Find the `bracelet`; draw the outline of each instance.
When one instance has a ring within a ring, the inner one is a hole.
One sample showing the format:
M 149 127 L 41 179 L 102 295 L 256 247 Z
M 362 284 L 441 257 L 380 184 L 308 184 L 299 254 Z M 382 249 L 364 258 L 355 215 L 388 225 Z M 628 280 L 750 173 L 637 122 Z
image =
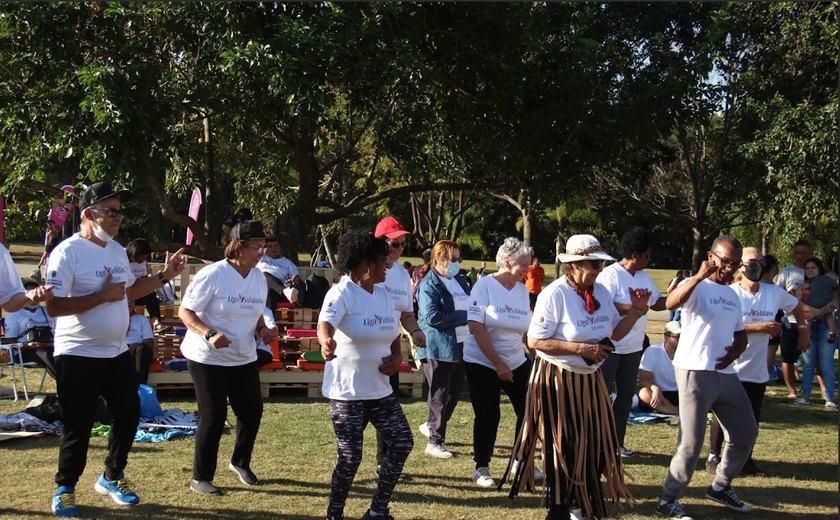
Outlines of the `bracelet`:
M 808 329 L 810 328 L 809 325 L 805 324 L 799 324 L 798 327 L 800 329 Z
M 169 281 L 164 275 L 164 271 L 160 271 L 156 274 L 158 279 L 161 283 L 163 285 L 167 284 Z

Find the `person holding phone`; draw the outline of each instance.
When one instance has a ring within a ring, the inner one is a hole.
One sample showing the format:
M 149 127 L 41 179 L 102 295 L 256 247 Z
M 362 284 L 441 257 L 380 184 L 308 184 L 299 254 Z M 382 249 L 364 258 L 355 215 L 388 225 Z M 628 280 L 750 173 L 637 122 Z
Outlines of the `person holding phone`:
M 524 421 L 516 440 L 510 459 L 524 461 L 514 469 L 511 496 L 526 488 L 533 488 L 534 480 L 532 471 L 535 451 L 541 431 L 546 493 L 547 519 L 569 519 L 571 511 L 589 518 L 601 518 L 607 515 L 605 501 L 631 501 L 632 497 L 624 479 L 615 422 L 609 397 L 599 368 L 612 350 L 612 340 L 622 339 L 647 311 L 650 290 L 628 288 L 630 307 L 624 317 L 620 316 L 607 290 L 595 280 L 607 261 L 615 261 L 592 235 L 574 235 L 567 241 L 566 252 L 557 256 L 563 264 L 563 276 L 551 283 L 538 297 L 528 331 L 528 345 L 537 353 L 530 379 Z M 607 480 L 606 491 L 601 484 L 602 474 Z M 554 452 L 559 445 L 562 451 Z

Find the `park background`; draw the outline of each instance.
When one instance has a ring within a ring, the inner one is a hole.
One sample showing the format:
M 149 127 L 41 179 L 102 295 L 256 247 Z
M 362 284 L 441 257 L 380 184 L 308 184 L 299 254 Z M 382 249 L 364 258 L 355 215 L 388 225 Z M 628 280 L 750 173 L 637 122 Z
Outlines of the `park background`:
M 657 238 L 652 270 L 661 289 L 674 270 L 698 265 L 713 237 L 726 231 L 787 261 L 793 240 L 808 237 L 818 258 L 833 259 L 838 251 L 838 7 L 836 3 L 337 4 L 324 2 L 292 4 L 145 3 L 3 4 L 0 8 L 0 192 L 5 198 L 5 239 L 25 267 L 42 239 L 46 215 L 65 184 L 80 189 L 103 178 L 134 192 L 119 240 L 147 237 L 161 251 L 181 246 L 188 226 L 197 238 L 190 254 L 207 259 L 219 258 L 222 223 L 244 206 L 282 238 L 288 254 L 304 263 L 323 234 L 332 245 L 347 228 L 372 228 L 383 215 L 394 214 L 415 232 L 407 252 L 412 257 L 440 238 L 456 239 L 471 264 L 491 258 L 504 236 L 521 236 L 548 262 L 572 233 L 594 233 L 615 254 L 622 234 L 636 224 L 650 228 Z M 193 445 L 190 439 L 135 447 L 128 468 L 144 500 L 139 509 L 118 509 L 89 490 L 104 455 L 104 440 L 94 439 L 78 497 L 86 517 L 239 518 L 317 519 L 324 515 L 334 442 L 325 403 L 277 393 L 268 399 L 254 466 L 265 485 L 246 489 L 222 470 L 216 482 L 232 492 L 218 501 L 187 493 Z M 796 408 L 778 387 L 770 387 L 756 457 L 774 476 L 739 479 L 738 492 L 758 508 L 753 518 L 838 518 L 838 416 L 819 407 Z M 406 468 L 415 481 L 399 487 L 392 507 L 396 518 L 542 518 L 539 498 L 527 494 L 511 502 L 502 493 L 477 489 L 471 482 L 471 410 L 466 400 L 456 410 L 451 442 L 456 458 L 446 463 L 412 453 Z M 1 445 L 2 518 L 48 518 L 58 439 L 44 438 Z M 675 441 L 676 428 L 663 424 L 629 428 L 628 443 L 641 455 L 627 465 L 639 503 L 625 518 L 650 518 Z M 700 469 L 684 502 L 693 514 L 707 519 L 736 517 L 700 497 L 710 478 Z M 347 511 L 361 516 L 374 483 L 371 439 Z M 510 407 L 506 405 L 492 472 L 499 476 L 513 434 Z M 192 394 L 164 394 L 164 406 L 195 410 Z M 190 194 L 198 186 L 205 200 L 197 220 L 186 217 Z M 412 426 L 422 421 L 424 402 L 403 401 Z M 19 410 L 19 405 L 0 400 L 0 414 Z M 651 337 L 659 339 L 662 321 L 651 321 Z M 232 438 L 226 433 L 220 457 L 225 458 Z

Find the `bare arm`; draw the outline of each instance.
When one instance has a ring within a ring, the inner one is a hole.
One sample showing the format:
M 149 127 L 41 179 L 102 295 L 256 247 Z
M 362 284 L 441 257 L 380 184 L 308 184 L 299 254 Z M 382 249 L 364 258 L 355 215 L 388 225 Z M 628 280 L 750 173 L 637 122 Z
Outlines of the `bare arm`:
M 407 311 L 401 312 L 400 321 L 405 330 L 408 331 L 414 344 L 421 347 L 425 346 L 426 342 L 425 334 L 421 330 L 413 312 Z
M 605 358 L 605 354 L 599 344 L 595 343 L 572 342 L 563 340 L 551 339 L 537 339 L 528 337 L 528 345 L 531 349 L 542 351 L 550 355 L 577 355 L 591 360 L 597 363 L 601 362 Z
M 47 310 L 50 316 L 55 317 L 72 315 L 85 312 L 97 306 L 105 303 L 123 300 L 126 293 L 125 282 L 116 283 L 112 283 L 112 274 L 108 272 L 101 290 L 95 293 L 89 295 L 77 297 L 56 297 L 47 301 Z
M 335 358 L 336 343 L 333 337 L 335 330 L 333 326 L 328 322 L 324 321 L 320 321 L 317 326 L 317 335 L 323 357 L 324 357 L 325 361 L 329 361 Z
M 187 328 L 191 331 L 205 338 L 211 328 L 200 319 L 195 312 L 181 305 L 178 312 L 178 316 Z M 217 334 L 211 337 L 208 341 L 213 348 L 224 348 L 230 345 L 230 341 L 223 332 L 217 330 Z
M 707 260 L 702 263 L 697 274 L 687 279 L 688 281 L 677 287 L 670 292 L 667 297 L 666 304 L 667 310 L 675 310 L 686 302 L 698 284 L 703 280 L 715 273 L 716 267 L 714 263 Z

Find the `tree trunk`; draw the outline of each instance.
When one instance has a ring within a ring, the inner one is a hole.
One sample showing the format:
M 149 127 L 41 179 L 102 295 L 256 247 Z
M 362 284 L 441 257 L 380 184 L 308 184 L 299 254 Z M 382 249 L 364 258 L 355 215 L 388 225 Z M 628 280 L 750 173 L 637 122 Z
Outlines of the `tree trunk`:
M 523 242 L 529 246 L 533 243 L 532 239 L 534 223 L 534 213 L 530 205 L 526 203 L 522 206 L 521 211 L 523 222 Z
M 215 182 L 214 163 L 214 154 L 211 125 L 209 116 L 206 114 L 203 120 L 205 151 L 205 192 L 203 208 L 204 210 L 204 228 L 208 244 L 212 248 L 219 246 L 219 233 L 220 225 L 218 221 L 217 209 L 219 206 L 215 200 L 214 189 Z
M 695 224 L 692 228 L 693 247 L 692 254 L 692 272 L 698 272 L 701 263 L 706 260 L 705 256 L 706 250 L 704 246 L 705 236 L 699 228 Z

